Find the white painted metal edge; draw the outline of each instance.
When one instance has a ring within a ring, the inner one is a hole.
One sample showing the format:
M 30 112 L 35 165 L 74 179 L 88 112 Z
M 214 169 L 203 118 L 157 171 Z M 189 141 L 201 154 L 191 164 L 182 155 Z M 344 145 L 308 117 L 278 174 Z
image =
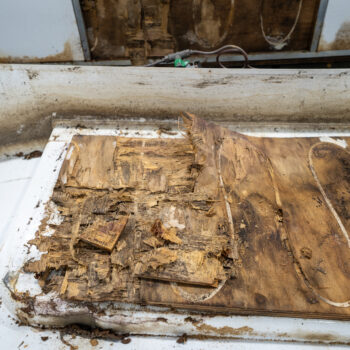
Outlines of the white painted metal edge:
M 107 116 L 119 116 L 125 118 L 167 119 L 172 118 L 176 119 L 182 112 L 190 112 L 208 120 L 229 122 L 253 122 L 270 123 L 277 122 L 300 123 L 344 123 L 350 121 L 350 101 L 349 97 L 350 71 L 345 69 L 316 70 L 227 69 L 181 69 L 177 68 L 113 67 L 45 65 L 0 65 L 0 121 L 2 127 L 0 131 L 0 144 L 25 141 L 49 135 L 51 131 L 51 116 L 55 111 L 58 115 L 73 116 L 95 115 L 102 120 Z

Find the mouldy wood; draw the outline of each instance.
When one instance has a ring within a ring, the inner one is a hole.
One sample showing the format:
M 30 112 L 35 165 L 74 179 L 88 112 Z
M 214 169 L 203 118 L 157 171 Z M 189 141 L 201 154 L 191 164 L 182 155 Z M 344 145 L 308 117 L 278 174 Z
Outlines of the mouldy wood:
M 181 0 L 173 1 L 145 0 L 138 2 L 130 0 L 123 1 L 111 0 L 81 0 L 83 13 L 89 36 L 89 43 L 93 58 L 103 60 L 130 58 L 134 64 L 143 64 L 147 58 L 163 56 L 178 50 L 191 49 L 210 50 L 228 44 L 239 45 L 249 52 L 258 52 L 274 50 L 264 38 L 261 28 L 260 19 L 261 12 L 266 36 L 276 38 L 285 37 L 290 31 L 295 21 L 299 5 L 299 0 L 264 0 L 262 11 L 260 9 L 261 0 Z M 285 49 L 290 50 L 309 50 L 320 0 L 303 0 L 301 11 L 297 24 Z
M 31 243 L 44 253 L 38 261 L 30 261 L 24 266 L 25 271 L 35 273 L 45 293 L 54 291 L 64 299 L 79 301 L 104 301 L 108 300 L 172 306 L 214 312 L 350 319 L 350 312 L 347 301 L 350 297 L 350 264 L 348 231 L 350 224 L 350 157 L 346 145 L 350 139 L 345 137 L 341 143 L 323 142 L 316 138 L 263 138 L 247 137 L 204 121 L 191 115 L 186 115 L 183 120 L 188 136 L 180 139 L 148 139 L 105 136 L 74 136 L 70 146 L 51 199 L 64 221 L 55 226 L 48 220 L 53 206 L 48 207 L 47 216 Z M 127 215 L 129 219 L 114 248 L 109 252 L 79 238 L 88 230 L 93 235 L 95 222 L 117 222 Z M 48 225 L 55 231 L 50 237 L 45 234 Z

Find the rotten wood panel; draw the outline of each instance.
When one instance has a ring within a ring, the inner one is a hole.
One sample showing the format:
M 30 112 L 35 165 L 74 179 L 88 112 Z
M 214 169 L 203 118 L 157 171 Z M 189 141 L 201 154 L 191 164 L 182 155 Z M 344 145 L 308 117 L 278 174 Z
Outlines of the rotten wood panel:
M 143 64 L 146 58 L 163 56 L 177 50 L 190 48 L 194 49 L 209 50 L 228 44 L 237 44 L 249 52 L 269 51 L 282 47 L 286 50 L 308 50 L 311 42 L 319 4 L 319 0 L 194 0 L 163 1 L 157 0 L 81 0 L 82 7 L 89 38 L 92 55 L 95 59 L 106 60 L 125 58 L 130 58 L 134 64 Z M 272 45 L 271 42 L 280 41 L 291 32 L 290 39 L 281 45 Z
M 35 273 L 45 293 L 54 291 L 64 299 L 79 301 L 104 301 L 109 300 L 178 307 L 211 312 L 345 319 L 350 319 L 349 299 L 350 295 L 349 266 L 350 155 L 346 147 L 347 137 L 341 142 L 311 138 L 292 138 L 286 139 L 246 137 L 187 114 L 183 125 L 188 131 L 187 137 L 179 139 L 148 139 L 105 136 L 74 136 L 57 181 L 52 200 L 63 219 L 61 225 L 54 224 L 48 219 L 53 206 L 47 208 L 47 215 L 31 244 L 35 244 L 40 251 L 45 252 L 38 261 L 30 261 L 24 266 L 25 271 Z M 126 216 L 130 217 L 113 250 L 109 252 L 79 238 L 84 231 L 101 220 L 108 222 L 117 221 Z M 53 229 L 52 236 L 46 235 L 47 225 Z

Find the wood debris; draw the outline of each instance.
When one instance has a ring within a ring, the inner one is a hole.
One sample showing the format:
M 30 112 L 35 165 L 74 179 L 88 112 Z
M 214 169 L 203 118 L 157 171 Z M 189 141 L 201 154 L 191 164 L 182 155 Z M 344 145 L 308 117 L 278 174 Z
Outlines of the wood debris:
M 128 216 L 125 216 L 116 221 L 107 222 L 103 220 L 97 220 L 80 234 L 79 238 L 84 241 L 105 250 L 111 252 L 124 229 L 126 225 L 128 220 Z
M 181 244 L 182 240 L 176 236 L 176 229 L 175 227 L 165 228 L 162 223 L 158 218 L 153 225 L 151 229 L 151 232 L 157 237 L 169 242 L 177 244 Z

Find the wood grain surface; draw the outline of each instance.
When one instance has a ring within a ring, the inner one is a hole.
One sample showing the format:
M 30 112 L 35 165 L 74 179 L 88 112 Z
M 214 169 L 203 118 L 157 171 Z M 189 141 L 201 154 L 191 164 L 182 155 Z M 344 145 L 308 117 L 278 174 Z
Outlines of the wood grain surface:
M 25 271 L 36 273 L 45 292 L 56 291 L 63 299 L 83 301 L 99 301 L 114 300 L 156 305 L 165 305 L 209 312 L 342 319 L 350 319 L 349 229 L 350 221 L 350 156 L 347 146 L 350 139 L 310 138 L 266 138 L 248 137 L 206 122 L 192 115 L 186 114 L 183 121 L 188 137 L 176 139 L 149 139 L 106 136 L 75 136 L 70 145 L 52 197 L 52 203 L 63 218 L 63 223 L 54 225 L 48 220 L 53 206 L 47 208 L 47 216 L 32 242 L 44 253 L 39 261 L 31 261 L 25 265 Z M 115 222 L 128 215 L 129 219 L 114 248 L 109 252 L 80 239 L 86 229 L 93 235 L 96 221 Z M 55 232 L 50 236 L 45 234 L 48 225 Z
M 130 58 L 133 63 L 138 65 L 144 64 L 147 58 L 163 56 L 175 51 L 187 49 L 211 50 L 227 44 L 239 45 L 249 52 L 273 51 L 274 49 L 265 37 L 278 40 L 285 37 L 292 31 L 290 38 L 283 49 L 288 50 L 309 50 L 320 0 L 187 0 L 165 1 L 155 0 L 144 0 L 137 2 L 130 0 L 81 0 L 83 13 L 89 36 L 88 36 L 92 57 L 101 60 L 110 60 L 124 58 Z M 299 5 L 301 6 L 300 14 L 298 18 Z

